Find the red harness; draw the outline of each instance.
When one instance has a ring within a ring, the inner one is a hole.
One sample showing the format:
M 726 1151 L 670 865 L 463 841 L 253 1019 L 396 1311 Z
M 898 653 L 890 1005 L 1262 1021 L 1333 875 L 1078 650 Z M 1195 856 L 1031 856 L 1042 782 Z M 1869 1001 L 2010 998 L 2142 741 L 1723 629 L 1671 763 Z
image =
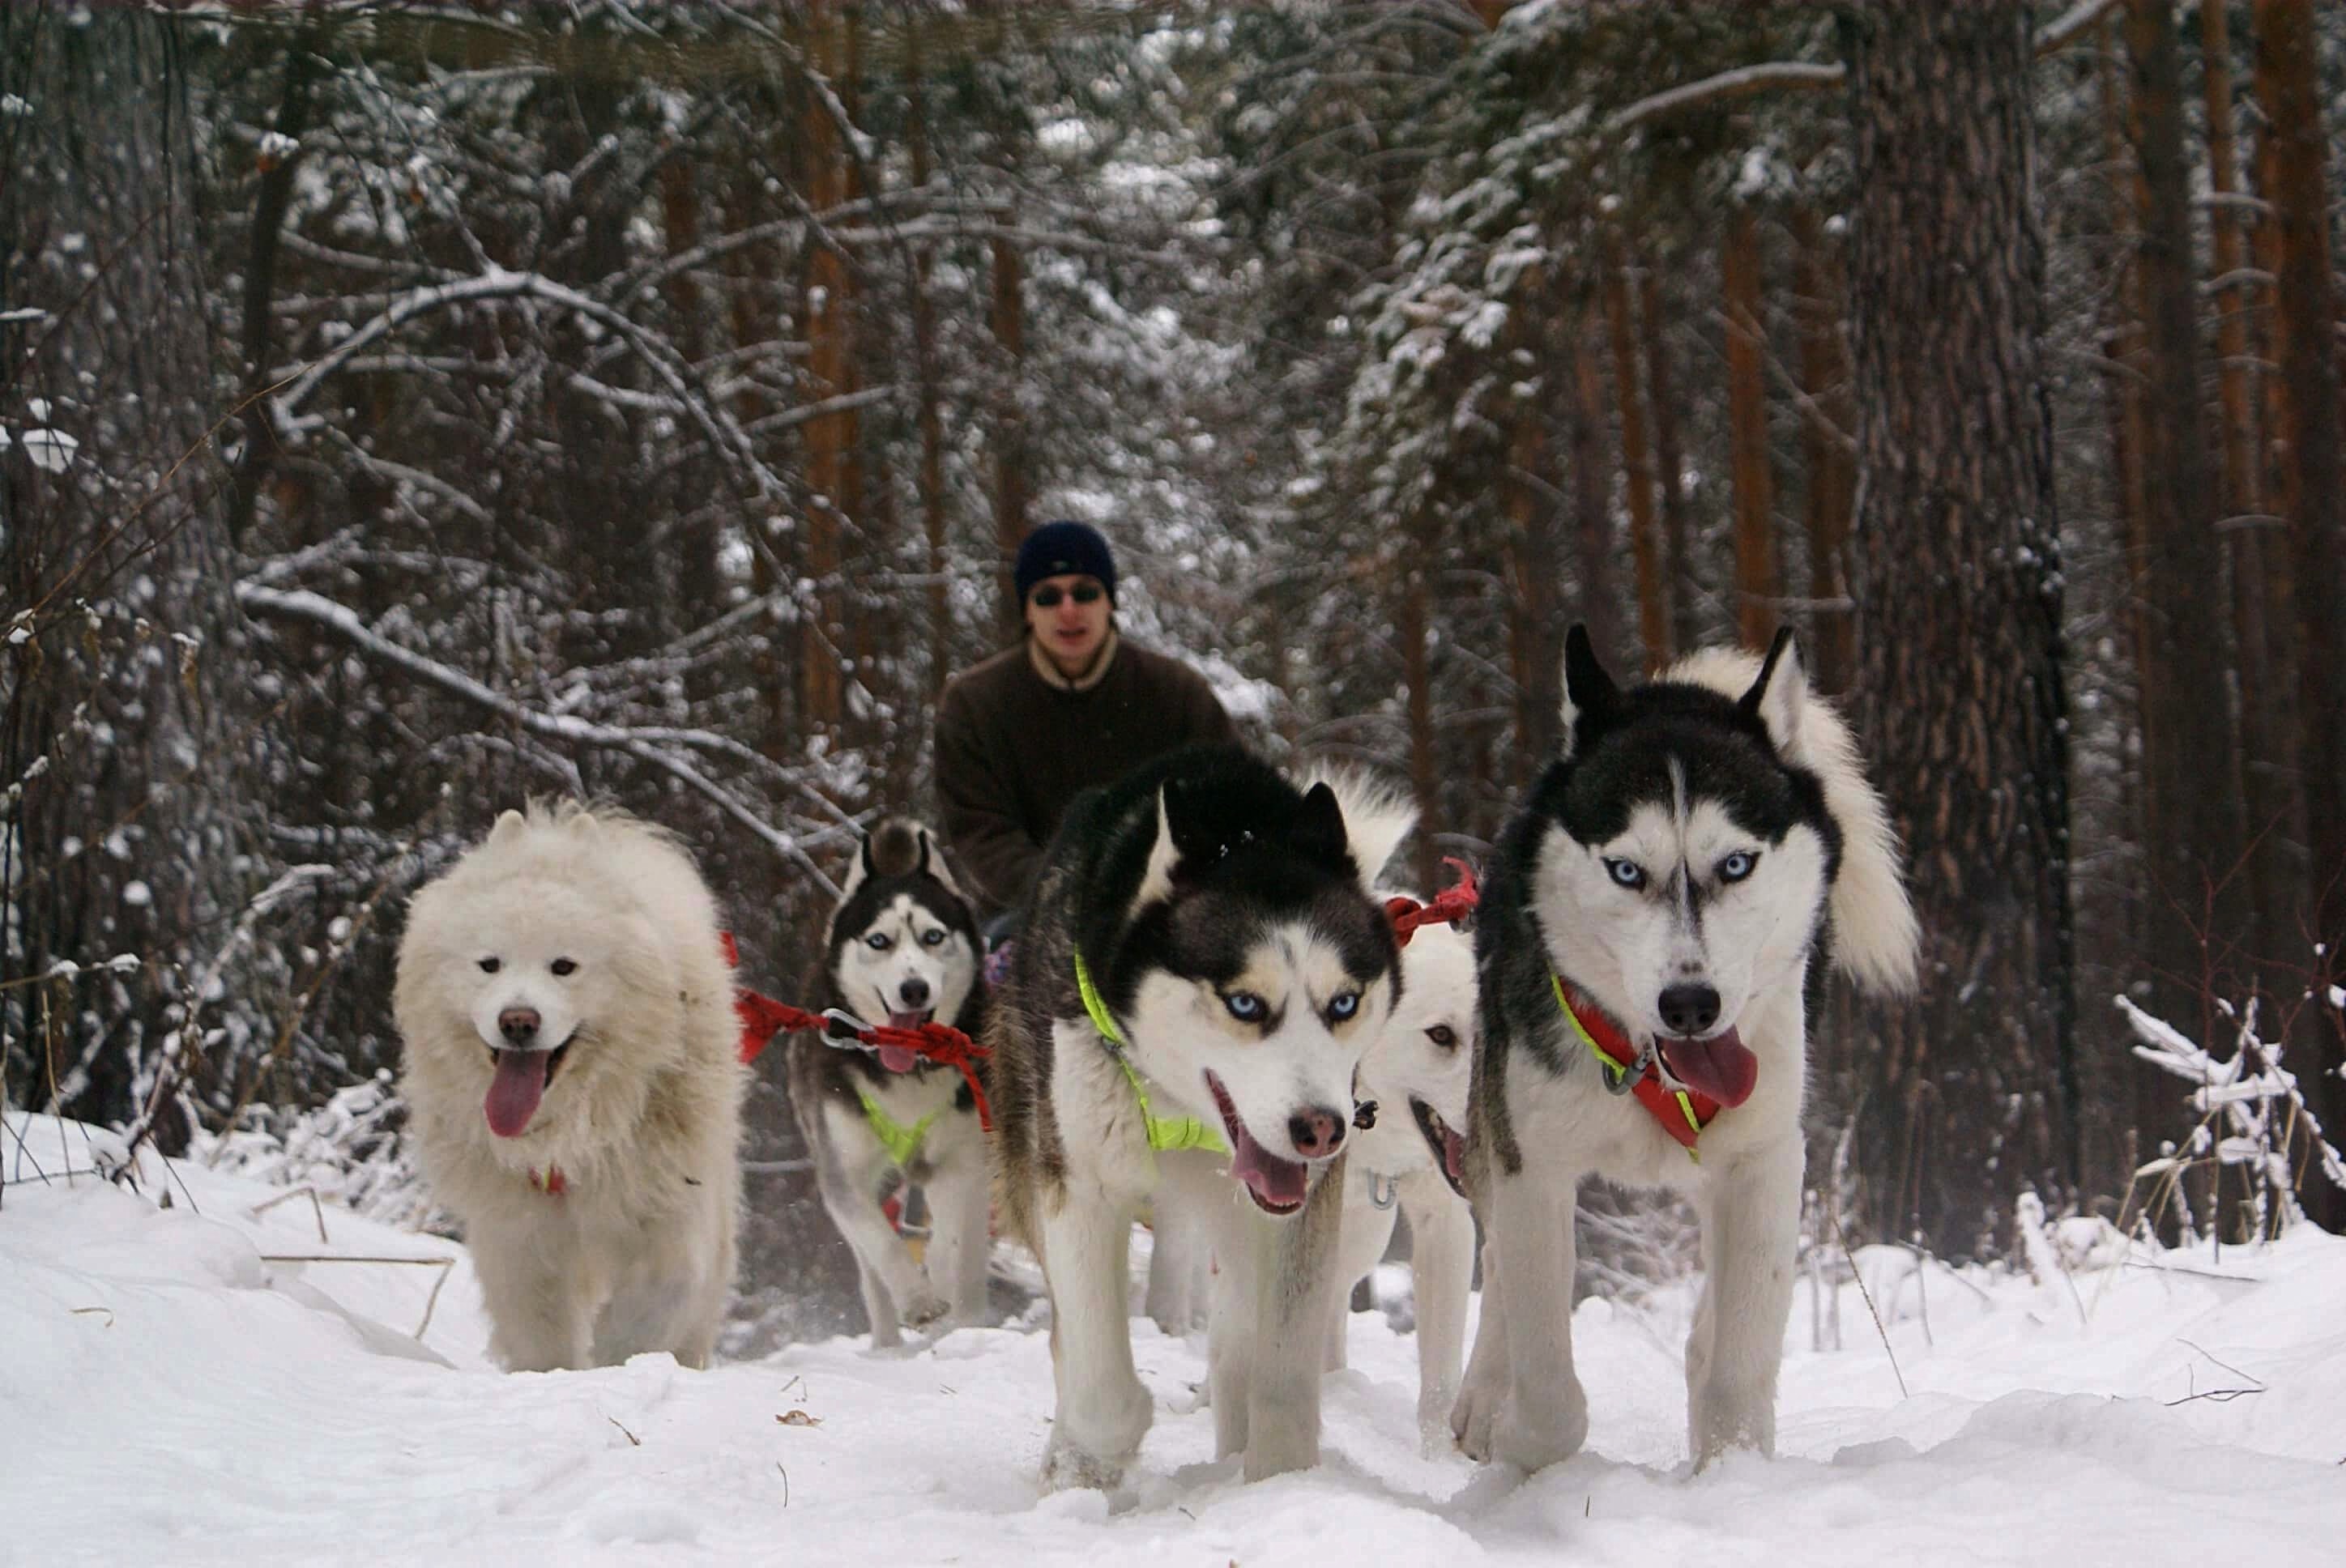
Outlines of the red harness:
M 735 988 L 734 1010 L 742 1025 L 738 1055 L 744 1064 L 756 1060 L 777 1033 L 821 1033 L 836 1044 L 857 1044 L 874 1049 L 883 1046 L 900 1047 L 930 1063 L 956 1068 L 966 1081 L 984 1132 L 994 1131 L 990 1105 L 974 1065 L 991 1055 L 991 1048 L 975 1044 L 958 1028 L 932 1021 L 913 1029 L 865 1024 L 840 1010 L 820 1014 L 780 1002 L 745 987 Z M 730 932 L 721 934 L 729 964 L 738 966 L 738 947 Z
M 1389 897 L 1384 906 L 1399 946 L 1406 947 L 1416 930 L 1424 925 L 1439 923 L 1463 926 L 1479 904 L 1479 889 L 1471 866 L 1462 859 L 1445 858 L 1443 863 L 1455 870 L 1458 881 L 1427 903 L 1404 896 Z

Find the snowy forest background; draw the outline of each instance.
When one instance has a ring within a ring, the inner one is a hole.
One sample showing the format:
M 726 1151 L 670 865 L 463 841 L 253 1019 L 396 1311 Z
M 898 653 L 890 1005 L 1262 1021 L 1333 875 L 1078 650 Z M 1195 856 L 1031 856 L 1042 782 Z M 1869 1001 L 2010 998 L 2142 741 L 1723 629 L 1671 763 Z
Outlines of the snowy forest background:
M 1805 6 L 1474 0 L 1182 5 L 821 0 L 124 6 L 26 2 L 0 14 L 0 1033 L 6 1099 L 337 1193 L 383 1218 L 426 1217 L 399 1155 L 390 977 L 405 897 L 525 793 L 604 794 L 687 835 L 741 937 L 746 982 L 790 996 L 860 821 L 929 803 L 928 713 L 943 677 L 1011 637 L 1005 552 L 1032 522 L 1072 514 L 1105 526 L 1124 560 L 1127 630 L 1202 665 L 1267 751 L 1362 759 L 1409 781 L 1428 822 L 1413 872 L 1483 850 L 1556 737 L 1562 632 L 1583 617 L 1619 667 L 1795 624 L 1821 686 L 1850 701 L 1911 848 L 1929 980 L 1911 1008 L 1821 1007 L 1811 1115 L 1812 1239 L 1999 1253 L 2023 1191 L 2133 1226 L 2243 1239 L 2294 1211 L 2346 1227 L 2346 1175 L 2322 1146 L 2345 1127 L 2346 554 L 2338 260 L 2346 193 L 2346 12 L 2300 0 Z M 775 1081 L 753 1103 L 744 1321 L 769 1338 L 850 1323 L 846 1256 L 821 1216 Z M 1594 1288 L 1688 1263 L 1642 1227 L 1583 1252 Z

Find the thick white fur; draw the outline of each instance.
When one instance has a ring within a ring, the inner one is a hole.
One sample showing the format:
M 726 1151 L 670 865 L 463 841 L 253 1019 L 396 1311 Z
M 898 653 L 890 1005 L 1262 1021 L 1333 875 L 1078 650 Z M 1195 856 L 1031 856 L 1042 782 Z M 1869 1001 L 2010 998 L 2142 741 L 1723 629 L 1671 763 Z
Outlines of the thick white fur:
M 1766 852 L 1749 884 L 1719 896 L 1698 932 L 1665 921 L 1653 900 L 1603 886 L 1599 857 L 1556 830 L 1542 847 L 1534 898 L 1554 967 L 1569 973 L 1642 1042 L 1657 1032 L 1652 991 L 1659 980 L 1708 980 L 1723 999 L 1719 1030 L 1732 1026 L 1760 1063 L 1754 1094 L 1702 1133 L 1698 1166 L 1629 1097 L 1608 1095 L 1592 1072 L 1552 1078 L 1519 1056 L 1508 1073 L 1506 1113 L 1525 1166 L 1511 1176 L 1494 1157 L 1484 1163 L 1484 1312 L 1453 1427 L 1467 1452 L 1535 1470 L 1576 1453 L 1586 1435 L 1586 1402 L 1572 1360 L 1575 1194 L 1583 1175 L 1688 1192 L 1700 1216 L 1705 1281 L 1687 1349 L 1689 1447 L 1698 1468 L 1735 1445 L 1773 1452 L 1777 1375 L 1792 1288 L 1803 1160 L 1800 1117 L 1807 1063 L 1801 954 L 1823 888 L 1822 844 L 1811 831 L 1798 830 Z M 1810 694 L 1795 653 L 1787 647 L 1760 708 L 1780 754 L 1818 772 L 1845 844 L 1830 903 L 1840 959 L 1860 985 L 1886 992 L 1912 986 L 1916 933 L 1885 811 L 1859 767 L 1855 744 L 1833 709 Z M 1601 848 L 1654 865 L 1708 865 L 1735 843 L 1722 812 L 1696 800 L 1686 812 L 1642 809 L 1620 840 Z M 1697 654 L 1668 673 L 1740 698 L 1760 673 L 1760 660 L 1737 652 Z
M 735 1268 L 740 1108 L 745 1083 L 715 901 L 687 853 L 668 836 L 620 812 L 566 805 L 503 813 L 486 840 L 413 899 L 399 958 L 393 1010 L 406 1046 L 402 1086 L 423 1172 L 437 1199 L 462 1220 L 493 1323 L 491 1352 L 515 1371 L 616 1363 L 638 1352 L 667 1350 L 690 1367 L 707 1363 L 723 1318 Z M 548 1041 L 568 1038 L 571 1049 L 523 1133 L 496 1137 L 483 1115 L 498 1011 L 507 1006 L 536 1006 Z M 555 1196 L 532 1183 L 556 1169 L 566 1189 Z M 550 972 L 556 958 L 576 966 L 566 977 Z
M 1473 1269 L 1474 1223 L 1470 1206 L 1447 1183 L 1410 1106 L 1413 1099 L 1423 1100 L 1452 1128 L 1463 1134 L 1467 1125 L 1471 1066 L 1478 1028 L 1472 939 L 1449 926 L 1421 927 L 1402 952 L 1404 995 L 1360 1067 L 1361 1097 L 1379 1105 L 1376 1125 L 1355 1135 L 1347 1164 L 1343 1222 L 1323 1367 L 1330 1371 L 1345 1367 L 1350 1288 L 1383 1257 L 1398 1212 L 1409 1217 L 1421 1385 L 1418 1414 L 1422 1441 L 1430 1455 L 1449 1441 L 1448 1420 L 1459 1390 L 1466 1313 Z M 1438 1026 L 1449 1030 L 1452 1044 L 1443 1046 L 1431 1034 Z
M 1144 1207 L 1154 1212 L 1162 1235 L 1195 1238 L 1213 1260 L 1209 1332 L 1209 1382 L 1219 1458 L 1241 1453 L 1248 1481 L 1308 1467 L 1318 1461 L 1320 1380 L 1341 1215 L 1342 1156 L 1323 1164 L 1300 1213 L 1282 1219 L 1260 1212 L 1220 1156 L 1191 1151 L 1152 1152 L 1131 1086 L 1086 1019 L 1055 1022 L 1050 1094 L 1066 1161 L 1065 1194 L 1038 1205 L 1039 1247 L 1052 1298 L 1056 1409 L 1042 1471 L 1046 1489 L 1115 1486 L 1136 1454 L 1153 1411 L 1134 1369 L 1126 1285 L 1130 1227 Z M 1249 1131 L 1274 1155 L 1297 1156 L 1286 1129 L 1290 1112 L 1321 1105 L 1349 1112 L 1354 1071 L 1393 1005 L 1391 984 L 1371 986 L 1353 1021 L 1332 1030 L 1319 1013 L 1334 981 L 1334 958 L 1323 941 L 1300 925 L 1266 933 L 1250 985 L 1287 1016 L 1274 1037 L 1239 1039 L 1211 991 L 1165 974 L 1145 978 L 1126 1023 L 1127 1058 L 1148 1084 L 1152 1114 L 1221 1123 L 1203 1077 L 1209 1067 L 1223 1083 Z M 1335 789 L 1365 891 L 1413 820 L 1407 808 L 1353 776 Z M 1166 895 L 1175 860 L 1160 799 L 1158 842 L 1134 910 Z M 1189 1249 L 1179 1267 L 1194 1276 L 1198 1254 Z

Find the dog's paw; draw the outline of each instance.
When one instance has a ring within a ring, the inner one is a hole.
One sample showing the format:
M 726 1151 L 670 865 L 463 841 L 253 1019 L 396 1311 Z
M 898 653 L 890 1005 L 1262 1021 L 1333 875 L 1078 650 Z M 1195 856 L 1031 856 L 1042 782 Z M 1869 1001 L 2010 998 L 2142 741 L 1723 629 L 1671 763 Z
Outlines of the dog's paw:
M 1121 1483 L 1124 1471 L 1124 1461 L 1087 1453 L 1069 1442 L 1061 1441 L 1056 1429 L 1046 1449 L 1040 1478 L 1041 1488 L 1046 1494 L 1086 1488 L 1107 1492 Z
M 1437 1458 L 1450 1450 L 1456 1440 L 1455 1411 L 1462 1400 L 1451 1389 L 1428 1390 L 1421 1395 L 1417 1409 L 1417 1422 L 1421 1441 L 1421 1451 L 1426 1459 Z
M 1448 1414 L 1448 1431 L 1460 1451 L 1477 1462 L 1488 1461 L 1492 1456 L 1492 1429 L 1498 1400 L 1498 1391 L 1470 1382 L 1458 1397 Z
M 925 1330 L 947 1319 L 952 1313 L 952 1304 L 943 1297 L 923 1291 L 899 1306 L 899 1316 L 905 1328 L 917 1331 Z
M 1491 1428 L 1489 1457 L 1497 1461 L 1512 1465 L 1529 1474 L 1576 1455 L 1585 1441 L 1587 1425 L 1585 1404 L 1577 1400 L 1550 1410 L 1534 1412 L 1522 1398 L 1511 1398 L 1504 1402 Z

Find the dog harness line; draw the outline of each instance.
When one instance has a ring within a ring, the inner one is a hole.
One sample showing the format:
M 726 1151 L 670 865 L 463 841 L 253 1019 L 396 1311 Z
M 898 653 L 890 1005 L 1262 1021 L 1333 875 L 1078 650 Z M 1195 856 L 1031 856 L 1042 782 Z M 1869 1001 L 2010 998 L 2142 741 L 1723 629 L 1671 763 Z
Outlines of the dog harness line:
M 1095 985 L 1080 951 L 1074 952 L 1074 968 L 1080 997 L 1093 1024 L 1129 1083 L 1139 1107 L 1149 1146 L 1154 1151 L 1198 1150 L 1228 1156 L 1230 1151 L 1219 1134 L 1198 1118 L 1168 1118 L 1153 1115 L 1143 1081 L 1126 1055 L 1127 1043 Z
M 1668 1135 L 1685 1148 L 1690 1160 L 1699 1164 L 1698 1135 L 1721 1108 L 1716 1101 L 1688 1090 L 1669 1088 L 1661 1081 L 1658 1051 L 1648 1059 L 1635 1057 L 1624 1062 L 1628 1042 L 1599 1013 L 1593 1027 L 1557 975 L 1551 972 L 1551 984 L 1561 1012 L 1597 1060 L 1609 1089 L 1624 1093 L 1624 1081 L 1642 1064 L 1642 1071 L 1627 1087 Z M 1598 1038 L 1599 1032 L 1612 1038 L 1615 1047 L 1610 1050 Z
M 907 1168 L 918 1154 L 927 1131 L 942 1111 L 933 1111 L 909 1128 L 892 1119 L 871 1093 L 860 1086 L 856 1090 L 867 1120 L 878 1140 L 900 1170 Z

